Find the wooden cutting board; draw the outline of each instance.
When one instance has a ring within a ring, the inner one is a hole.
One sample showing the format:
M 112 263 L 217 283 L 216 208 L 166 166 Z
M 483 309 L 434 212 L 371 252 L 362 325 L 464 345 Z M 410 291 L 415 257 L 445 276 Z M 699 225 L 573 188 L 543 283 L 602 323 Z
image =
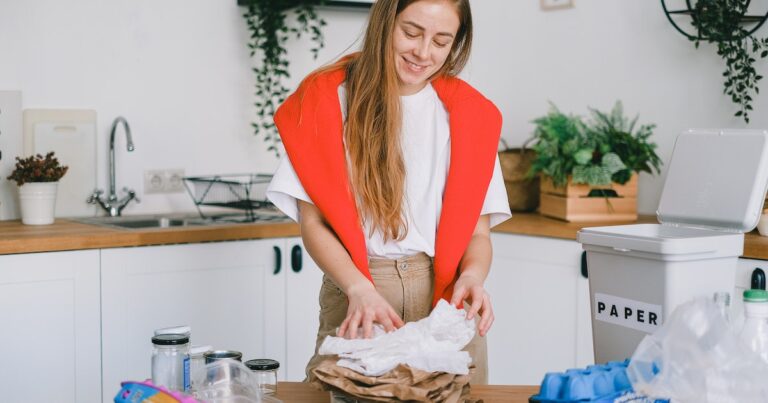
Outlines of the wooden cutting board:
M 86 200 L 96 187 L 97 174 L 96 167 L 96 112 L 92 110 L 35 109 L 25 109 L 23 114 L 24 130 L 24 155 L 38 154 L 44 155 L 48 152 L 54 151 L 61 164 L 68 166 L 69 170 L 59 183 L 55 216 L 60 217 L 72 217 L 95 216 L 97 212 L 96 205 L 86 204 Z
M 0 220 L 11 220 L 20 218 L 20 214 L 17 204 L 17 192 L 15 183 L 6 179 L 15 167 L 15 157 L 21 156 L 22 150 L 22 99 L 20 91 L 0 91 Z

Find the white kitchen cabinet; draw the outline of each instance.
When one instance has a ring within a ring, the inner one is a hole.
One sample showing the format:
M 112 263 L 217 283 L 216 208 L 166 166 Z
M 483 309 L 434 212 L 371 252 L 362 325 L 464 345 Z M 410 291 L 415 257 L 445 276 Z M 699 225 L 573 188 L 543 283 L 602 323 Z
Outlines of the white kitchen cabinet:
M 267 314 L 266 357 L 280 360 L 281 366 L 279 373 L 280 380 L 301 381 L 305 378 L 305 366 L 314 353 L 316 336 L 319 324 L 319 292 L 322 282 L 322 272 L 303 247 L 300 237 L 270 240 L 274 258 L 280 256 L 280 265 L 273 264 L 266 280 L 267 288 L 264 293 L 269 301 L 274 301 L 274 309 L 270 308 Z
M 0 366 L 0 400 L 7 403 L 56 402 L 89 403 L 101 401 L 100 363 L 99 250 L 6 255 L 0 256 L 0 354 L 2 362 Z
M 215 348 L 242 351 L 244 360 L 255 358 L 270 358 L 280 361 L 279 380 L 300 381 L 304 379 L 304 367 L 313 353 L 318 321 L 318 296 L 322 273 L 303 249 L 299 237 L 243 241 L 109 249 L 102 250 L 101 261 L 102 276 L 103 354 L 104 401 L 110 401 L 119 388 L 119 382 L 130 379 L 144 379 L 150 376 L 151 337 L 155 329 L 184 324 L 192 327 L 192 343 L 211 345 Z
M 121 381 L 146 379 L 151 376 L 151 338 L 155 329 L 178 325 L 191 325 L 193 344 L 211 344 L 214 348 L 242 351 L 244 359 L 263 357 L 265 352 L 265 326 L 272 326 L 266 320 L 268 311 L 279 304 L 267 300 L 267 288 L 266 275 L 272 266 L 273 254 L 268 241 L 237 241 L 179 245 L 105 249 L 101 253 L 103 388 L 103 402 L 112 401 Z
M 585 366 L 593 362 L 588 282 L 580 273 L 582 246 L 575 241 L 520 235 L 493 233 L 491 237 L 493 246 L 493 260 L 486 287 L 491 296 L 496 319 L 488 335 L 489 384 L 539 384 L 546 372 L 563 371 L 569 368 Z

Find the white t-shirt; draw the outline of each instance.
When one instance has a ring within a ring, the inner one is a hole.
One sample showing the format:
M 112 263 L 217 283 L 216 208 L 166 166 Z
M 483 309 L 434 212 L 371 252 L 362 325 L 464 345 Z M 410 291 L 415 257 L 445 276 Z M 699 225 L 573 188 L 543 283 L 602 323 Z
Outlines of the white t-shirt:
M 379 230 L 370 238 L 368 224 L 363 224 L 368 256 L 394 259 L 422 252 L 434 257 L 436 231 L 442 206 L 442 199 L 450 161 L 450 132 L 448 114 L 433 87 L 428 85 L 416 94 L 401 97 L 403 118 L 401 143 L 406 172 L 404 210 L 409 230 L 403 240 L 384 242 L 382 234 Z M 284 156 L 267 190 L 267 198 L 292 219 L 298 221 L 297 199 L 311 203 L 288 158 Z M 510 218 L 511 214 L 499 162 L 497 156 L 492 177 L 480 215 L 490 214 L 490 223 L 492 227 Z M 338 88 L 343 113 L 345 111 L 345 92 L 343 85 Z

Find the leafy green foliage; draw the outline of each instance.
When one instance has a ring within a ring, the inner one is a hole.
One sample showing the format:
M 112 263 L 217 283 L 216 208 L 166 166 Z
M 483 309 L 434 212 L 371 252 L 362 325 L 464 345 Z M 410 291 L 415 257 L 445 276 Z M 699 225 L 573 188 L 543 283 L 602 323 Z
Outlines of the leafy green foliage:
M 15 181 L 19 187 L 28 182 L 56 182 L 64 176 L 68 170 L 68 166 L 61 166 L 58 160 L 54 155 L 54 152 L 48 152 L 44 158 L 41 154 L 34 155 L 24 158 L 16 157 L 16 162 L 14 170 L 6 179 Z
M 623 184 L 629 180 L 633 172 L 659 172 L 661 161 L 655 152 L 656 145 L 648 141 L 655 125 L 642 125 L 635 131 L 637 116 L 631 121 L 624 116 L 621 102 L 617 102 L 609 114 L 590 108 L 591 119 L 586 125 L 579 116 L 565 114 L 552 104 L 547 115 L 533 120 L 536 125 L 532 139 L 536 141 L 533 148 L 538 155 L 529 172 L 530 176 L 541 173 L 550 177 L 556 186 L 566 186 L 570 175 L 574 183 L 584 183 L 594 186 L 604 186 L 615 182 Z
M 273 120 L 274 113 L 291 91 L 284 85 L 282 80 L 290 77 L 289 66 L 285 44 L 292 34 L 298 39 L 304 34 L 308 34 L 314 45 L 310 51 L 316 59 L 320 49 L 325 46 L 321 28 L 327 23 L 316 14 L 315 6 L 322 4 L 325 0 L 251 0 L 244 16 L 251 35 L 248 45 L 251 57 L 258 57 L 259 65 L 252 69 L 255 75 L 256 119 L 252 124 L 255 135 L 262 134 L 269 145 L 268 150 L 279 156 L 278 145 L 281 141 Z M 297 26 L 289 26 L 286 19 L 291 10 L 294 15 Z
M 592 120 L 589 125 L 589 129 L 593 136 L 600 138 L 606 148 L 620 157 L 620 162 L 625 166 L 617 170 L 612 174 L 612 181 L 621 184 L 625 183 L 630 179 L 633 172 L 659 173 L 662 162 L 655 152 L 657 145 L 648 140 L 652 136 L 655 125 L 651 124 L 642 125 L 635 130 L 637 124 L 638 116 L 630 120 L 624 116 L 622 103 L 617 101 L 610 113 L 605 113 L 593 108 L 589 108 Z
M 762 79 L 753 66 L 756 61 L 757 54 L 761 58 L 768 56 L 768 38 L 754 38 L 742 23 L 742 18 L 746 13 L 750 0 L 698 0 L 693 9 L 693 24 L 699 32 L 698 36 L 691 39 L 697 48 L 702 40 L 717 45 L 717 54 L 725 60 L 727 69 L 723 72 L 724 82 L 724 94 L 730 96 L 733 103 L 737 104 L 739 109 L 734 116 L 743 118 L 745 122 L 749 124 L 749 113 L 753 110 L 752 103 L 753 99 L 752 94 L 759 94 L 757 83 Z

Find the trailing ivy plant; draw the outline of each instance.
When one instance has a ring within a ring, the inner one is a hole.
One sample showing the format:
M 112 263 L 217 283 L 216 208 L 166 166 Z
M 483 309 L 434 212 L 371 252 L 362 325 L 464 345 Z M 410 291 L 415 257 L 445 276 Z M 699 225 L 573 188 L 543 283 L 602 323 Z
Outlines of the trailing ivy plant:
M 249 0 L 246 13 L 244 15 L 250 34 L 249 47 L 251 57 L 257 57 L 258 65 L 252 69 L 255 75 L 255 97 L 256 117 L 252 125 L 255 135 L 261 134 L 268 145 L 268 150 L 273 152 L 278 156 L 280 139 L 273 120 L 274 113 L 290 92 L 282 80 L 289 78 L 289 64 L 285 45 L 291 34 L 298 39 L 304 34 L 309 35 L 313 45 L 310 51 L 316 60 L 320 49 L 324 47 L 322 28 L 327 23 L 317 15 L 315 7 L 324 3 L 324 0 Z M 291 11 L 295 19 L 295 24 L 288 25 L 288 18 Z
M 532 138 L 536 142 L 532 148 L 536 151 L 536 157 L 529 172 L 530 177 L 539 173 L 549 176 L 556 187 L 565 186 L 570 178 L 574 184 L 584 183 L 593 186 L 605 186 L 614 183 L 624 184 L 630 179 L 633 172 L 659 172 L 661 161 L 655 151 L 656 145 L 648 141 L 655 125 L 642 125 L 635 131 L 637 117 L 631 120 L 624 116 L 622 104 L 618 101 L 609 113 L 590 108 L 592 118 L 587 124 L 578 116 L 564 114 L 552 104 L 547 115 L 534 120 L 535 128 Z
M 742 22 L 750 2 L 749 0 L 698 0 L 693 9 L 693 18 L 692 23 L 698 31 L 698 36 L 690 38 L 698 49 L 701 40 L 717 45 L 717 54 L 725 60 L 727 69 L 723 72 L 724 80 L 724 94 L 730 96 L 733 103 L 737 104 L 739 109 L 734 116 L 743 118 L 745 122 L 749 124 L 749 113 L 753 110 L 752 103 L 753 99 L 752 94 L 759 94 L 757 83 L 762 79 L 753 66 L 756 61 L 756 57 L 765 58 L 768 54 L 768 38 L 756 38 L 745 28 Z

